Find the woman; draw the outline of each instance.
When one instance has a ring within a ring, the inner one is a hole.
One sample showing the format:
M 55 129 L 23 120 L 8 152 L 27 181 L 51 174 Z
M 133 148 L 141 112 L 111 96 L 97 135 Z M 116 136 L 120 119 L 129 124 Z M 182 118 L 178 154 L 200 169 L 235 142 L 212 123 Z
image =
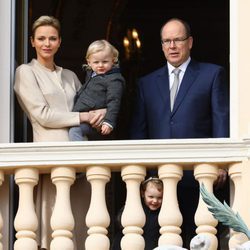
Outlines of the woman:
M 72 126 L 79 126 L 80 123 L 86 122 L 97 128 L 104 116 L 105 110 L 100 110 L 88 112 L 72 112 L 74 97 L 81 84 L 76 75 L 71 71 L 55 65 L 54 57 L 60 46 L 61 42 L 59 21 L 53 17 L 46 16 L 42 16 L 34 22 L 32 29 L 31 44 L 35 48 L 37 58 L 32 60 L 30 63 L 21 65 L 17 68 L 14 89 L 20 104 L 30 120 L 33 130 L 33 141 L 37 142 L 46 141 L 69 141 L 68 132 L 68 128 Z M 39 244 L 41 243 L 41 248 L 49 249 L 51 231 L 49 222 L 54 203 L 55 193 L 55 188 L 50 179 L 50 175 L 42 175 L 39 184 L 38 200 L 36 204 L 37 208 L 39 208 L 38 217 L 40 217 L 40 225 L 45 225 L 38 234 L 41 238 Z M 78 178 L 76 182 L 72 187 L 72 192 L 85 192 L 89 186 L 87 182 L 83 180 L 79 185 Z M 86 198 L 82 204 L 77 203 L 80 206 L 76 213 L 80 213 L 79 218 L 82 218 L 81 222 L 84 226 L 84 204 L 88 204 Z M 77 197 L 86 197 L 86 194 L 81 193 L 79 196 L 74 193 L 73 196 Z M 78 217 L 76 222 L 79 222 Z

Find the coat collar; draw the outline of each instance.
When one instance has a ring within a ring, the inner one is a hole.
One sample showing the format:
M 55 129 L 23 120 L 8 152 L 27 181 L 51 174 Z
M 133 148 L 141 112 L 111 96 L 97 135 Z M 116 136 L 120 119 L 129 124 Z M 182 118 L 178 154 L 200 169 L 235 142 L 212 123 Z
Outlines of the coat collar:
M 169 81 L 169 74 L 167 65 L 163 66 L 158 72 L 158 74 L 156 78 L 156 84 L 158 87 L 161 98 L 164 104 L 166 104 L 170 103 L 170 98 Z

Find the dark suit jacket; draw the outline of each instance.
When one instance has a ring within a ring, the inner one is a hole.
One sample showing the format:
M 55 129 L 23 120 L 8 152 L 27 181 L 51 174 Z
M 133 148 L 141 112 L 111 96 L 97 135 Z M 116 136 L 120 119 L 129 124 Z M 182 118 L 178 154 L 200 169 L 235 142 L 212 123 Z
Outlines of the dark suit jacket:
M 123 77 L 120 72 L 119 68 L 114 68 L 104 74 L 99 74 L 91 78 L 92 71 L 87 71 L 86 79 L 85 83 L 82 87 L 77 94 L 75 98 L 75 103 L 72 111 L 81 112 L 87 112 L 91 110 L 94 110 L 103 108 L 107 108 L 107 112 L 105 116 L 103 121 L 108 123 L 115 127 L 117 118 L 120 108 L 121 101 L 123 93 L 125 86 L 125 81 Z
M 229 137 L 229 85 L 226 80 L 225 71 L 221 66 L 205 63 L 199 63 L 191 60 L 186 70 L 179 90 L 176 99 L 172 113 L 170 110 L 169 74 L 167 65 L 140 79 L 138 85 L 137 97 L 134 109 L 134 114 L 131 125 L 130 136 L 133 139 L 158 139 L 181 138 L 204 138 L 225 137 Z

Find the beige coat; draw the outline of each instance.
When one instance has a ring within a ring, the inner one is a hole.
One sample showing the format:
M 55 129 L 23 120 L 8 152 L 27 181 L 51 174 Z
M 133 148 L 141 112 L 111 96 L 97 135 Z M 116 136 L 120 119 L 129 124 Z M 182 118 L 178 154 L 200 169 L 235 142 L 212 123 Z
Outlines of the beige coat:
M 51 71 L 40 64 L 37 60 L 33 59 L 29 64 L 23 64 L 17 68 L 14 89 L 21 106 L 27 115 L 31 123 L 33 130 L 33 141 L 68 141 L 68 127 L 79 125 L 80 121 L 78 112 L 70 112 L 73 107 L 73 100 L 77 90 L 79 89 L 81 84 L 76 75 L 72 71 L 56 66 L 56 71 Z
M 79 125 L 80 121 L 78 112 L 71 112 L 73 105 L 73 100 L 77 90 L 80 88 L 81 84 L 76 75 L 72 71 L 56 66 L 56 71 L 51 71 L 40 64 L 37 60 L 33 59 L 29 64 L 23 64 L 17 68 L 14 89 L 21 107 L 27 115 L 32 125 L 33 131 L 33 139 L 35 142 L 62 141 L 68 141 L 68 127 Z M 55 200 L 55 187 L 52 183 L 49 174 L 40 175 L 39 184 L 36 191 L 36 212 L 39 219 L 39 228 L 37 234 L 37 239 L 39 246 L 46 249 L 50 249 L 51 235 L 50 218 L 53 211 Z M 90 194 L 90 186 L 85 177 L 80 178 L 71 186 L 71 193 L 72 211 L 74 216 L 75 222 L 74 238 L 75 250 L 84 250 L 84 243 L 87 233 L 87 228 L 85 224 L 85 217 L 89 206 Z

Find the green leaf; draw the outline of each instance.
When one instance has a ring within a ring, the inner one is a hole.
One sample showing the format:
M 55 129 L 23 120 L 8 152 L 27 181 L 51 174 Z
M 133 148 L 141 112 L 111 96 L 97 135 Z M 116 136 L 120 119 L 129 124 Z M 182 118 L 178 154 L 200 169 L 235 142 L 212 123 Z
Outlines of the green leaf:
M 202 183 L 200 187 L 200 191 L 203 201 L 208 205 L 208 209 L 212 214 L 215 218 L 223 224 L 233 229 L 234 231 L 244 233 L 250 240 L 250 232 L 247 226 L 244 222 L 239 213 L 234 213 L 234 211 L 230 208 L 226 202 L 222 203 L 214 196 L 214 194 L 208 192 L 205 187 L 203 183 Z

